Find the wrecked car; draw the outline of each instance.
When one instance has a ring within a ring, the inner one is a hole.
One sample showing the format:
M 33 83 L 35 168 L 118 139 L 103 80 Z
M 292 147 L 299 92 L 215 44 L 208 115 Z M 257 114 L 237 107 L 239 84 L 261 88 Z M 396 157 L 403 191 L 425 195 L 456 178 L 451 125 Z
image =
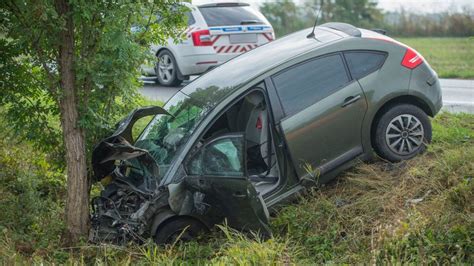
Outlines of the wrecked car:
M 303 191 L 308 180 L 320 183 L 328 182 L 356 161 L 371 158 L 375 154 L 391 162 L 410 159 L 424 150 L 431 137 L 431 126 L 428 116 L 434 116 L 442 106 L 441 93 L 437 75 L 417 51 L 382 34 L 341 23 L 327 23 L 314 28 L 300 31 L 243 54 L 200 77 L 180 90 L 162 107 L 146 107 L 135 110 L 119 124 L 116 132 L 96 146 L 92 158 L 95 181 L 100 181 L 105 185 L 100 195 L 92 200 L 92 219 L 91 240 L 97 242 L 125 243 L 129 241 L 143 241 L 151 237 L 158 243 L 169 243 L 179 239 L 191 239 L 226 219 L 228 225 L 240 230 L 258 232 L 266 237 L 271 234 L 268 224 L 269 211 Z M 152 116 L 151 120 L 140 134 L 134 138 L 132 129 L 138 120 Z

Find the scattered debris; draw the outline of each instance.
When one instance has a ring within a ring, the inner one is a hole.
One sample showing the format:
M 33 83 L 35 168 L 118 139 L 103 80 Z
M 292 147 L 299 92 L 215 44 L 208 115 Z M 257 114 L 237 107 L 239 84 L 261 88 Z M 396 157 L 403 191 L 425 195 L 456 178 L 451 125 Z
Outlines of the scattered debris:
M 423 201 L 431 192 L 431 190 L 428 190 L 425 194 L 425 195 L 419 198 L 411 199 L 407 200 L 406 202 L 407 206 L 409 204 L 417 204 Z

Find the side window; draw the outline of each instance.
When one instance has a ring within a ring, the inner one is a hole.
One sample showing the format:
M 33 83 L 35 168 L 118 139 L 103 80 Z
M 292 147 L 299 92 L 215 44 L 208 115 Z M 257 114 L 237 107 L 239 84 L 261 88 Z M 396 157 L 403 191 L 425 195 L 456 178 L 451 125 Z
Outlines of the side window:
M 352 51 L 348 52 L 343 52 L 348 65 L 351 74 L 354 79 L 359 79 L 377 70 L 382 66 L 385 61 L 387 54 L 382 52 L 368 51 Z
M 224 176 L 244 176 L 244 159 L 243 152 L 244 150 L 243 137 L 225 137 L 212 142 L 200 148 L 190 159 L 187 164 L 187 170 L 190 175 Z
M 190 11 L 186 12 L 185 11 L 185 15 L 187 18 L 187 25 L 189 26 L 195 24 L 196 22 L 194 17 Z
M 286 115 L 291 115 L 317 102 L 333 93 L 349 82 L 349 80 L 342 58 L 340 54 L 334 54 L 305 62 L 292 67 L 279 73 L 272 77 L 273 81 L 282 104 Z

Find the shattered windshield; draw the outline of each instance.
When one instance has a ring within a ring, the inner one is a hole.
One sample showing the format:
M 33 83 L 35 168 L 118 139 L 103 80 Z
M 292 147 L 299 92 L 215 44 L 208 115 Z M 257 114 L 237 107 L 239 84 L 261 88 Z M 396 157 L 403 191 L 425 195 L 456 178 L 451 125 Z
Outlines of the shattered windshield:
M 192 98 L 181 92 L 179 92 L 174 96 L 165 104 L 164 109 L 168 111 L 171 115 L 165 115 L 161 114 L 154 117 L 144 130 L 136 142 L 134 146 L 148 150 L 151 155 L 156 161 L 160 168 L 160 176 L 163 177 L 166 173 L 171 163 L 194 130 L 204 115 L 209 109 L 206 104 Z

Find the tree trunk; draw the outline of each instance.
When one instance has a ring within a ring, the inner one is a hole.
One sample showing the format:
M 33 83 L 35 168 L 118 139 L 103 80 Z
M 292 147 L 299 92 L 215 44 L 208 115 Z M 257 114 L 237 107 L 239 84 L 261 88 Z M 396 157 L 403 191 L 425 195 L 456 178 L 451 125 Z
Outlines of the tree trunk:
M 78 123 L 79 119 L 77 95 L 75 84 L 74 55 L 74 27 L 71 8 L 67 0 L 56 0 L 55 3 L 57 14 L 65 19 L 65 26 L 59 34 L 60 40 L 58 58 L 61 90 L 59 94 L 59 101 L 62 129 L 65 146 L 67 169 L 67 194 L 65 215 L 66 221 L 66 229 L 65 240 L 67 244 L 71 244 L 75 243 L 82 237 L 87 235 L 89 222 L 89 190 L 87 176 L 87 171 L 85 141 L 85 135 L 84 130 L 79 127 Z

